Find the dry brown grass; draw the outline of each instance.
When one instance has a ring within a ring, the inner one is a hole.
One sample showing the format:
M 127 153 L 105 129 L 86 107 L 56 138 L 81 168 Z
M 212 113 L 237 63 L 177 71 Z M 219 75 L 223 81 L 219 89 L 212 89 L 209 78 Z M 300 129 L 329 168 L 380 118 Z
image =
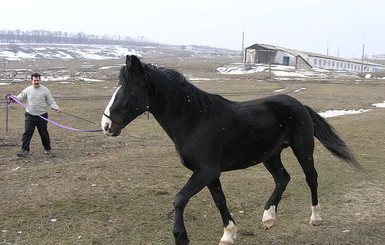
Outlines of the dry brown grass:
M 172 205 L 173 197 L 186 181 L 191 173 L 180 164 L 172 143 L 153 118 L 149 120 L 141 116 L 126 128 L 119 137 L 110 138 L 98 133 L 83 133 L 67 131 L 51 125 L 50 130 L 55 158 L 45 158 L 37 135 L 33 137 L 32 155 L 22 160 L 14 155 L 19 149 L 23 123 L 23 110 L 17 105 L 11 105 L 11 121 L 10 132 L 4 133 L 4 107 L 2 103 L 0 122 L 0 244 L 174 244 L 171 230 L 173 223 Z M 278 224 L 270 230 L 264 231 L 260 223 L 264 204 L 273 190 L 273 180 L 266 170 L 260 165 L 244 170 L 225 173 L 221 176 L 229 207 L 237 222 L 239 230 L 237 244 L 381 244 L 384 240 L 385 220 L 384 165 L 385 109 L 371 107 L 371 103 L 384 101 L 385 84 L 377 80 L 355 81 L 340 80 L 320 81 L 310 80 L 268 81 L 252 75 L 229 76 L 216 73 L 215 69 L 221 63 L 189 61 L 174 63 L 167 61 L 165 65 L 180 70 L 189 77 L 211 78 L 213 80 L 194 82 L 199 87 L 210 92 L 219 93 L 232 100 L 245 100 L 270 95 L 273 90 L 288 87 L 286 92 L 318 110 L 341 109 L 374 109 L 368 113 L 328 119 L 355 152 L 360 162 L 370 172 L 368 176 L 356 171 L 333 157 L 317 141 L 315 157 L 319 176 L 319 194 L 324 222 L 320 227 L 312 227 L 307 224 L 310 213 L 310 195 L 300 167 L 289 150 L 284 152 L 283 162 L 293 177 L 279 207 Z M 57 82 L 48 84 L 58 103 L 65 111 L 98 122 L 117 81 L 109 81 L 102 83 L 90 83 L 62 84 Z M 204 190 L 190 201 L 186 210 L 186 225 L 193 244 L 217 244 L 222 234 L 220 216 L 207 190 Z M 71 127 L 89 129 L 97 126 L 66 115 L 50 113 L 50 119 Z M 27 84 L 15 84 L 3 88 L 15 95 Z M 298 93 L 292 92 L 300 87 L 307 88 Z

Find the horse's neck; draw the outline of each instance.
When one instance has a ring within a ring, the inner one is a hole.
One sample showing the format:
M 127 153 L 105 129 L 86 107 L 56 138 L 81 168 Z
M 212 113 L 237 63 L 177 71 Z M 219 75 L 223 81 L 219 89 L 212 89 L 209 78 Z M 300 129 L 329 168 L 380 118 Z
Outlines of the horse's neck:
M 192 134 L 198 130 L 197 127 L 200 127 L 209 120 L 217 118 L 219 121 L 231 112 L 232 108 L 231 103 L 233 102 L 223 99 L 218 99 L 214 94 L 212 100 L 218 100 L 214 103 L 206 103 L 196 98 L 190 98 L 191 102 L 185 101 L 180 103 L 180 98 L 176 100 L 164 101 L 168 98 L 161 97 L 156 100 L 156 104 L 151 112 L 160 125 L 174 142 L 175 144 L 185 141 Z M 162 105 L 166 104 L 167 102 L 170 107 L 162 108 Z M 196 103 L 196 105 L 189 105 L 189 103 Z
M 178 126 L 180 128 L 184 128 L 186 123 L 188 119 L 188 115 L 186 115 L 187 112 L 183 110 L 181 103 L 177 103 L 176 101 L 167 101 L 166 102 L 167 98 L 161 98 L 152 101 L 153 106 L 150 106 L 150 110 L 153 115 L 158 122 L 162 127 L 171 137 L 172 132 L 178 131 Z

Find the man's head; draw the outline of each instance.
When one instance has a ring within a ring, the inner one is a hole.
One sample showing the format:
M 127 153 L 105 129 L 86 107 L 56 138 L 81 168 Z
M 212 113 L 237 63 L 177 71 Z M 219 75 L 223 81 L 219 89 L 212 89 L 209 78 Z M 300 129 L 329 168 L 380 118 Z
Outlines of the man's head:
M 40 87 L 41 83 L 40 74 L 36 73 L 35 73 L 31 75 L 31 81 L 32 85 L 36 88 Z

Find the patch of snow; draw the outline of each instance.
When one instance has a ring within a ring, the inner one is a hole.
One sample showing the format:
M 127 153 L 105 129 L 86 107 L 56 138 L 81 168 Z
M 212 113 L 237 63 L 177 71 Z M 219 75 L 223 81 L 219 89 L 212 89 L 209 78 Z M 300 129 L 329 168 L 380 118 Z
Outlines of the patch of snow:
M 9 83 L 6 83 L 0 82 L 0 86 L 9 85 Z
M 213 79 L 205 78 L 189 78 L 190 81 L 210 81 Z
M 297 93 L 303 90 L 306 90 L 306 88 L 302 87 L 294 91 L 293 92 L 293 93 Z
M 295 72 L 287 71 L 283 71 L 277 70 L 279 71 L 273 71 L 273 73 L 275 76 L 288 77 L 307 77 L 308 75 Z
M 102 80 L 98 79 L 83 78 L 78 78 L 81 80 L 89 82 L 102 82 Z
M 110 69 L 118 66 L 105 66 L 103 67 L 98 68 L 101 70 L 105 70 Z M 122 66 L 125 64 L 120 65 Z M 119 67 L 120 67 L 120 66 L 119 65 Z
M 320 115 L 325 118 L 335 117 L 345 115 L 355 114 L 359 114 L 371 111 L 370 109 L 362 109 L 356 110 L 352 109 L 354 110 L 331 110 L 323 112 L 319 112 L 319 116 Z
M 44 80 L 47 81 L 64 81 L 70 79 L 70 78 L 69 76 L 55 77 L 51 76 L 48 76 L 44 77 Z
M 273 92 L 276 93 L 285 91 L 289 89 L 289 87 L 284 87 L 286 88 L 274 90 Z
M 385 108 L 385 101 L 382 103 L 375 103 L 371 105 L 379 108 Z
M 236 63 L 224 66 L 217 68 L 217 72 L 223 74 L 246 74 L 262 72 L 267 72 L 270 70 L 273 75 L 279 79 L 282 80 L 286 78 L 291 78 L 296 77 L 296 78 L 319 77 L 327 77 L 326 71 L 321 69 L 307 70 L 296 69 L 294 66 L 275 65 L 257 64 L 253 64 Z
M 94 60 L 113 59 L 120 59 L 126 55 L 130 54 L 139 56 L 139 57 L 143 56 L 141 52 L 119 45 L 80 45 L 40 44 L 11 44 L 0 45 L 0 59 L 5 60 L 23 60 L 28 59 L 28 60 L 51 59 L 61 59 L 65 60 L 74 59 L 90 59 Z
M 62 51 L 58 51 L 56 55 L 54 55 L 54 57 L 64 59 L 72 59 L 72 56 Z
M 319 68 L 313 67 L 313 70 L 317 72 L 329 72 L 331 71 Z
M 246 74 L 259 72 L 263 72 L 268 67 L 264 65 L 253 65 L 235 64 L 231 64 L 233 65 L 228 65 L 221 67 L 217 68 L 217 72 L 221 74 Z

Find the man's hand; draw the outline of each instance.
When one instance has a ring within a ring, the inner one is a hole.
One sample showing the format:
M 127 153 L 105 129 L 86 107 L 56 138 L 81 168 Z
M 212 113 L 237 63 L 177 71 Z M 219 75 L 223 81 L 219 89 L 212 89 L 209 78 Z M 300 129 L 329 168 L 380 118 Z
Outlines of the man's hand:
M 14 99 L 11 98 L 12 95 L 11 94 L 7 94 L 5 97 L 6 101 L 6 103 L 10 104 L 11 103 L 15 103 Z

